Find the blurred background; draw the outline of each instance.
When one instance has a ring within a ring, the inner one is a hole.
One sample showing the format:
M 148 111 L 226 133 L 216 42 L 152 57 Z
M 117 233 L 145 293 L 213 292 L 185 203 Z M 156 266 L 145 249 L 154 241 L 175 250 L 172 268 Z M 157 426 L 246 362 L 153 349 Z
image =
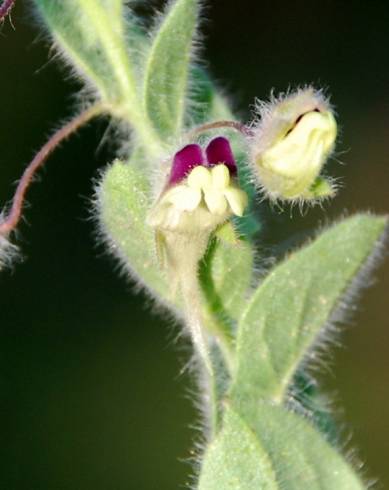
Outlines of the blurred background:
M 166 490 L 184 488 L 191 470 L 189 463 L 198 420 L 189 395 L 195 388 L 187 374 L 181 372 L 188 355 L 188 347 L 174 343 L 176 328 L 146 310 L 143 294 L 133 295 L 131 284 L 118 276 L 114 263 L 96 243 L 89 201 L 98 172 L 114 156 L 111 148 L 96 149 L 107 127 L 105 122 L 94 122 L 57 150 L 29 193 L 24 223 L 20 226 L 19 243 L 26 260 L 0 276 L 0 452 L 0 488 L 6 490 Z M 230 95 L 235 107 L 245 119 L 255 96 L 266 99 L 272 87 L 277 91 L 311 82 L 327 88 L 338 111 L 342 131 L 337 160 L 330 163 L 330 174 L 341 177 L 344 187 L 337 198 L 322 209 L 311 210 L 303 217 L 296 212 L 292 223 L 290 213 L 264 213 L 263 246 L 277 254 L 277 244 L 291 238 L 296 243 L 320 224 L 358 210 L 389 213 L 389 3 L 377 1 L 274 2 L 253 0 L 207 0 L 203 29 L 206 45 L 202 56 L 214 76 Z M 321 379 L 323 387 L 333 396 L 343 426 L 347 448 L 356 448 L 370 478 L 381 480 L 375 488 L 389 488 L 389 324 L 388 315 L 389 263 L 387 259 L 376 272 L 374 285 L 364 292 L 351 320 L 343 327 L 342 346 L 335 351 Z M 72 114 L 72 95 L 79 87 L 51 57 L 25 0 L 18 0 L 12 18 L 15 31 L 7 19 L 0 31 L 0 202 L 6 204 L 25 165 L 61 119 Z M 141 11 L 147 16 L 163 2 L 145 2 Z

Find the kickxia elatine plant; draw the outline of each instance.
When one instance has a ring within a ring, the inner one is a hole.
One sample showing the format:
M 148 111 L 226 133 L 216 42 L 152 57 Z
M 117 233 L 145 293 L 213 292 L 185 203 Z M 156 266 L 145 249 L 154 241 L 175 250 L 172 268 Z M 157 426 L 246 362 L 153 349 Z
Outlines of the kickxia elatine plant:
M 193 362 L 198 375 L 204 422 L 203 447 L 199 453 L 195 487 L 201 490 L 357 490 L 369 487 L 358 466 L 341 454 L 339 441 L 329 429 L 332 420 L 314 380 L 309 376 L 309 368 L 330 335 L 340 307 L 349 291 L 357 286 L 359 277 L 368 272 L 384 234 L 388 219 L 367 214 L 352 216 L 324 230 L 313 240 L 272 268 L 265 277 L 259 277 L 256 268 L 256 243 L 261 229 L 256 210 L 264 198 L 282 207 L 285 203 L 306 206 L 331 198 L 337 190 L 334 181 L 324 173 L 325 164 L 335 147 L 337 124 L 330 103 L 321 91 L 309 86 L 257 103 L 251 123 L 237 122 L 226 101 L 195 58 L 201 5 L 200 0 L 170 0 L 150 31 L 146 32 L 132 10 L 132 3 L 119 0 L 34 0 L 36 13 L 45 24 L 50 42 L 73 72 L 84 84 L 80 113 L 52 136 L 24 172 L 10 207 L 2 211 L 0 227 L 0 266 L 9 265 L 16 251 L 13 234 L 21 218 L 26 192 L 35 174 L 51 151 L 63 140 L 95 116 L 108 115 L 118 124 L 127 157 L 109 163 L 95 188 L 94 211 L 102 240 L 130 277 L 178 319 L 190 337 L 195 354 Z M 5 0 L 0 7 L 0 17 L 9 14 L 14 2 Z

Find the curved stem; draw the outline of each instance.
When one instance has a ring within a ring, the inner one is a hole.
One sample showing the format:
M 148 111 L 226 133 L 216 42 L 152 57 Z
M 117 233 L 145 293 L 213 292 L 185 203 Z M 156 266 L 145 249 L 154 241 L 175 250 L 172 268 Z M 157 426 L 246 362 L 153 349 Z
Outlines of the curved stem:
M 202 133 L 210 130 L 222 128 L 226 128 L 233 129 L 247 137 L 253 136 L 253 131 L 248 127 L 242 123 L 237 121 L 227 120 L 220 120 L 222 121 L 217 121 L 209 123 L 204 124 L 195 128 L 188 133 L 189 140 L 190 139 Z
M 15 3 L 15 0 L 3 0 L 3 1 L 0 7 L 0 21 L 9 14 Z
M 11 208 L 6 217 L 1 220 L 0 227 L 0 235 L 6 235 L 16 228 L 20 220 L 27 191 L 33 180 L 34 175 L 43 165 L 49 156 L 58 145 L 91 119 L 104 111 L 102 105 L 96 105 L 87 109 L 65 125 L 60 129 L 49 139 L 35 156 L 25 170 L 19 182 L 13 198 Z

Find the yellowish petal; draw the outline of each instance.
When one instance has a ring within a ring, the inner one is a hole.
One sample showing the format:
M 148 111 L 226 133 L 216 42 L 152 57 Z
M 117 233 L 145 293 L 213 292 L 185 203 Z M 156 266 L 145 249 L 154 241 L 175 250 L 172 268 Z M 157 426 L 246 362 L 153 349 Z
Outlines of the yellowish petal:
M 247 206 L 248 202 L 248 198 L 246 193 L 242 190 L 231 186 L 224 190 L 224 194 L 233 213 L 237 216 L 243 216 L 244 211 Z
M 216 189 L 224 189 L 229 186 L 230 180 L 230 174 L 229 170 L 226 165 L 222 164 L 219 164 L 212 168 L 211 172 L 212 174 L 212 186 Z
M 190 173 L 187 179 L 187 184 L 190 188 L 198 190 L 203 189 L 210 186 L 212 181 L 211 174 L 207 168 L 203 166 L 196 166 Z
M 208 189 L 204 194 L 205 202 L 209 210 L 212 214 L 223 215 L 227 210 L 227 203 L 226 199 L 223 194 L 223 193 L 216 189 Z
M 202 195 L 201 190 L 189 187 L 185 185 L 180 185 L 175 187 L 168 191 L 163 198 L 163 202 L 170 203 L 178 210 L 183 211 L 192 211 L 197 208 L 200 203 Z

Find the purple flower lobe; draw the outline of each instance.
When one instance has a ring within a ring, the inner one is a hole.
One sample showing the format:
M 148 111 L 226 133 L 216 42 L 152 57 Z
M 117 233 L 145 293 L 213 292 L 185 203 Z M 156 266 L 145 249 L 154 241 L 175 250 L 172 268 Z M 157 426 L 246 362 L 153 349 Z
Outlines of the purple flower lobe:
M 168 185 L 175 185 L 179 183 L 189 174 L 191 170 L 197 166 L 205 164 L 205 161 L 202 149 L 199 144 L 189 144 L 175 154 L 169 179 Z
M 213 139 L 208 145 L 206 149 L 206 153 L 207 159 L 209 166 L 213 166 L 219 164 L 225 164 L 229 170 L 232 175 L 237 175 L 237 168 L 235 160 L 229 141 L 225 137 L 220 136 Z

